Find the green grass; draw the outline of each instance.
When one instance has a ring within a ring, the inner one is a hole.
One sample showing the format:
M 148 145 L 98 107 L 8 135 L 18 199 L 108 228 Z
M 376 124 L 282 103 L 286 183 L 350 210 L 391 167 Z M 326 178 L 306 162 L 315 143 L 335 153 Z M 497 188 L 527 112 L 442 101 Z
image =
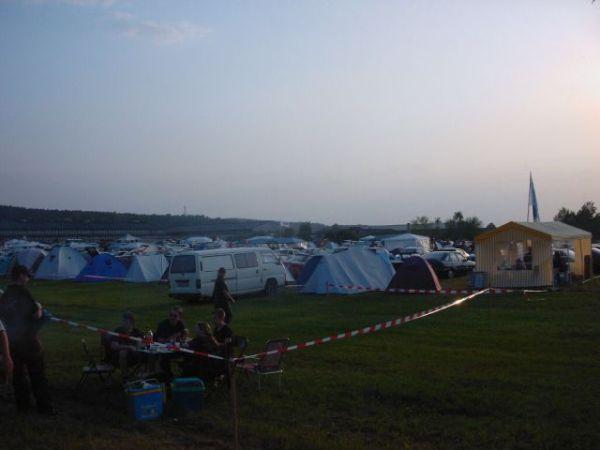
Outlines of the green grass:
M 239 389 L 242 448 L 475 448 L 551 447 L 556 448 L 592 448 L 600 441 L 600 294 L 589 290 L 523 295 L 481 296 L 460 306 L 390 330 L 285 355 L 284 387 L 278 390 L 275 380 L 267 380 L 265 388 L 258 393 L 254 380 L 239 376 Z M 80 338 L 96 343 L 97 336 L 86 331 L 49 323 L 42 332 L 50 380 L 60 413 L 57 418 L 12 417 L 12 404 L 0 403 L 2 443 L 9 448 L 127 448 L 146 449 L 179 448 L 228 448 L 231 438 L 228 390 L 221 388 L 210 393 L 205 411 L 178 421 L 166 418 L 154 423 L 137 423 L 127 418 L 119 390 L 107 395 L 90 388 L 82 398 L 73 399 L 70 391 L 79 377 L 82 364 Z M 251 339 L 249 352 L 260 351 L 268 338 L 285 337 L 298 342 L 391 319 L 450 301 L 448 296 L 392 296 L 368 294 L 349 297 L 331 296 L 303 296 L 287 291 L 273 298 L 244 298 L 234 306 L 234 331 Z M 155 327 L 173 303 L 165 285 L 81 284 L 70 282 L 34 282 L 32 292 L 58 316 L 100 326 L 115 328 L 124 309 L 137 313 L 140 328 Z M 207 304 L 184 304 L 187 323 L 210 318 L 211 306 Z

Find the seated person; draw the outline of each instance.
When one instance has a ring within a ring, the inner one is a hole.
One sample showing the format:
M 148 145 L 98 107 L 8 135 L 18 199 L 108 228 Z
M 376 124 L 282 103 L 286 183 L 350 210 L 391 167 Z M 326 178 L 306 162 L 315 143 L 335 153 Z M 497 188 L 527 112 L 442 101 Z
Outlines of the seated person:
M 164 343 L 167 342 L 185 341 L 186 335 L 186 331 L 185 326 L 181 319 L 181 314 L 179 308 L 172 308 L 169 314 L 169 317 L 158 324 L 154 339 L 158 342 Z
M 221 308 L 215 309 L 214 315 L 215 329 L 213 335 L 218 345 L 218 351 L 219 355 L 228 358 L 230 357 L 232 352 L 233 332 L 226 321 L 227 316 L 225 311 Z
M 136 346 L 136 341 L 121 337 L 106 335 L 104 341 L 106 351 L 107 361 L 120 368 L 122 375 L 126 375 L 127 368 L 137 364 L 140 360 L 139 356 L 135 352 Z M 123 314 L 123 320 L 122 325 L 114 330 L 117 333 L 128 336 L 142 338 L 142 334 L 138 329 L 134 327 L 135 317 L 130 311 Z
M 182 366 L 183 376 L 198 376 L 206 381 L 212 379 L 218 375 L 219 369 L 218 365 L 212 360 L 201 356 L 187 355 Z M 195 329 L 196 335 L 192 340 L 187 343 L 186 347 L 192 350 L 205 353 L 210 353 L 214 354 L 220 346 L 213 336 L 209 324 L 205 322 L 199 322 Z

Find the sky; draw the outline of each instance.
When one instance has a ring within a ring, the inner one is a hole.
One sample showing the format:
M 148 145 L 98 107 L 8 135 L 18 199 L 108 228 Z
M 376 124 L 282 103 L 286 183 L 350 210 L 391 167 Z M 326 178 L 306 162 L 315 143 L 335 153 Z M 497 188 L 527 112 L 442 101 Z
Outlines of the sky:
M 445 219 L 457 210 L 497 224 L 526 218 L 529 174 L 532 170 L 542 220 L 550 220 L 562 205 L 576 210 L 588 199 L 600 205 L 600 4 L 585 0 L 443 1 L 342 1 L 51 0 L 0 0 L 0 203 L 30 207 L 148 213 L 188 214 L 350 224 L 400 224 L 420 215 Z

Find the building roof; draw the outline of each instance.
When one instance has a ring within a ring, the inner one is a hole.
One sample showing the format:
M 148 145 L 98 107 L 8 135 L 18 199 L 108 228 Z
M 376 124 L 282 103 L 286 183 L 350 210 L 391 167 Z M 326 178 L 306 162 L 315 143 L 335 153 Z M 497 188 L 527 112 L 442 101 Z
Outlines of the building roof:
M 591 233 L 561 222 L 556 221 L 550 222 L 521 222 L 511 221 L 495 229 L 488 231 L 476 236 L 475 240 L 478 241 L 484 240 L 509 229 L 520 229 L 523 231 L 532 233 L 545 238 L 557 240 L 576 239 L 591 239 L 592 235 Z

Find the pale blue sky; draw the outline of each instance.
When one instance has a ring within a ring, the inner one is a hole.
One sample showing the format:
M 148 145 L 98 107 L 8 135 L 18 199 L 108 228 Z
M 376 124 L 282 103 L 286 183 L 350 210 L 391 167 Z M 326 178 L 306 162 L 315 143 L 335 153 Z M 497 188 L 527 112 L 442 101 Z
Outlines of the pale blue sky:
M 403 223 L 418 215 L 447 217 L 456 209 L 497 223 L 526 217 L 529 169 L 534 173 L 542 218 L 549 221 L 561 205 L 577 208 L 586 200 L 600 201 L 600 5 L 585 0 L 445 1 L 238 1 L 0 0 L 0 203 L 34 207 L 166 213 L 180 213 L 185 203 L 189 212 L 218 216 L 370 224 Z

